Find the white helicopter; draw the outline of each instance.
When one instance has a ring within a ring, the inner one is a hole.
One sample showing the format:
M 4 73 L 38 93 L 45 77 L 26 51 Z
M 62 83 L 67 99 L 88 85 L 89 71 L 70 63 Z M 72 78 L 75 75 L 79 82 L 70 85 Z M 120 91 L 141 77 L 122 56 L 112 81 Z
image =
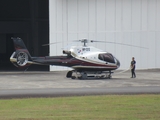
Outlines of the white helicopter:
M 16 67 L 27 67 L 32 64 L 45 65 L 53 65 L 70 67 L 74 70 L 68 71 L 68 72 L 66 76 L 68 78 L 76 79 L 74 78 L 82 79 L 86 79 L 91 77 L 96 78 L 108 78 L 110 79 L 113 72 L 112 71 L 117 69 L 120 67 L 120 63 L 119 60 L 110 53 L 106 52 L 102 50 L 91 46 L 87 46 L 87 43 L 90 42 L 99 42 L 97 41 L 85 39 L 77 40 L 83 43 L 83 45 L 81 46 L 70 46 L 72 47 L 68 50 L 63 50 L 62 52 L 66 55 L 56 56 L 34 57 L 31 56 L 24 43 L 22 39 L 20 38 L 12 38 L 14 43 L 15 49 L 16 51 L 11 55 L 10 60 Z

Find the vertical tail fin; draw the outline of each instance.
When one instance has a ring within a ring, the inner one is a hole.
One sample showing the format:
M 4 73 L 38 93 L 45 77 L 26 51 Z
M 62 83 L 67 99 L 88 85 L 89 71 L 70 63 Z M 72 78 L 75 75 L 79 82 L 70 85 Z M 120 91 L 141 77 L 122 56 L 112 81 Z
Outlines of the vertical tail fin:
M 22 49 L 27 49 L 22 39 L 20 38 L 12 38 L 13 40 L 14 45 L 15 49 L 15 50 Z
M 14 46 L 16 51 L 14 52 L 13 53 L 10 58 L 10 61 L 17 67 L 23 67 L 28 66 L 33 63 L 30 61 L 32 61 L 31 56 L 26 47 L 22 39 L 20 38 L 12 38 L 13 40 Z

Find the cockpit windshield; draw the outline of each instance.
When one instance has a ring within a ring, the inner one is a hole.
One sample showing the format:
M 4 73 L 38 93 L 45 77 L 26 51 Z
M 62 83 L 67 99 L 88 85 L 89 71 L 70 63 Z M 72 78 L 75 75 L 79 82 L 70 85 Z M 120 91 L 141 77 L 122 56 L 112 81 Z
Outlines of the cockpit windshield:
M 101 53 L 103 54 L 99 54 L 98 57 L 99 59 L 104 61 L 107 62 L 111 63 L 115 63 L 115 61 L 113 55 L 109 53 Z

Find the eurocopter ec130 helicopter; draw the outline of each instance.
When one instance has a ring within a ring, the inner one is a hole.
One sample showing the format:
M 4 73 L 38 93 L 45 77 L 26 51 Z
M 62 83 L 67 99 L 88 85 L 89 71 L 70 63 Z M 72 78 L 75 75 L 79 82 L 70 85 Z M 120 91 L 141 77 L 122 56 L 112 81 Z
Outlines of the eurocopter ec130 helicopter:
M 72 47 L 68 50 L 63 50 L 62 52 L 66 55 L 56 56 L 34 57 L 31 56 L 24 43 L 22 39 L 20 38 L 12 38 L 14 43 L 15 51 L 12 55 L 11 54 L 10 61 L 17 67 L 27 67 L 32 64 L 45 65 L 53 65 L 70 67 L 73 69 L 67 73 L 66 77 L 69 78 L 76 79 L 74 78 L 85 79 L 90 77 L 99 78 L 111 78 L 112 71 L 117 69 L 120 67 L 120 63 L 118 59 L 113 56 L 112 54 L 96 48 L 91 46 L 87 46 L 87 44 L 89 41 L 90 40 L 86 39 L 77 40 L 83 43 L 83 45 L 81 46 L 70 46 Z M 98 42 L 96 41 L 92 40 L 89 42 Z

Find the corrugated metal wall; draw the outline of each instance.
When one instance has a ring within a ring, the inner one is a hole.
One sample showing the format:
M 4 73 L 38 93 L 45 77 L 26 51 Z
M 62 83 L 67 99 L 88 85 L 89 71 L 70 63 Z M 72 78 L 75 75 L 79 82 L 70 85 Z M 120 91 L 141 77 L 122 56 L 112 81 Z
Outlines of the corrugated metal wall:
M 55 44 L 50 47 L 50 55 L 61 55 L 63 47 L 67 46 L 67 41 L 80 39 L 85 38 L 96 40 L 101 40 L 109 41 L 117 43 L 129 44 L 143 47 L 147 47 L 148 49 L 134 47 L 115 44 L 103 43 L 94 43 L 90 45 L 100 48 L 112 53 L 120 60 L 121 64 L 120 69 L 127 69 L 130 65 L 131 57 L 134 56 L 137 62 L 137 68 L 140 69 L 156 68 L 160 68 L 160 46 L 160 0 L 50 0 L 49 2 L 50 32 L 50 42 L 62 41 L 62 43 Z M 58 70 L 63 68 L 50 66 L 50 70 Z M 80 43 L 75 43 L 80 46 Z

